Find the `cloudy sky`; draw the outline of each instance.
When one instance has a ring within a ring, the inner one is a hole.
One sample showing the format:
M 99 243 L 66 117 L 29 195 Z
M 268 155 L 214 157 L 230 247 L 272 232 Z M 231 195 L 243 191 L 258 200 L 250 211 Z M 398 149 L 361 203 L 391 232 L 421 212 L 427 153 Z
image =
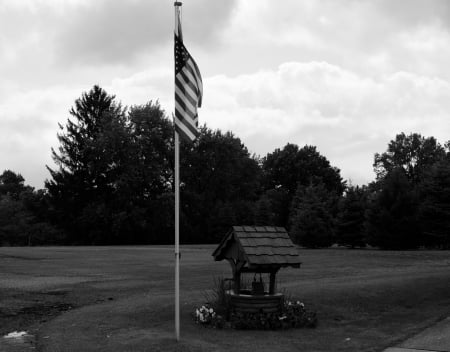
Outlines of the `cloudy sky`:
M 199 65 L 204 81 L 204 103 L 199 119 L 213 129 L 232 130 L 252 152 L 262 156 L 289 143 L 315 145 L 341 172 L 342 176 L 358 185 L 374 180 L 372 165 L 374 152 L 384 152 L 388 142 L 401 132 L 416 132 L 437 138 L 442 144 L 450 139 L 450 0 L 282 0 L 213 0 L 185 0 L 183 4 L 183 31 L 185 43 Z M 173 2 L 166 0 L 0 0 L 0 171 L 10 169 L 23 175 L 27 183 L 39 189 L 49 175 L 44 165 L 52 165 L 50 149 L 57 146 L 58 123 L 64 124 L 69 116 L 68 111 L 77 97 L 97 83 L 128 106 L 158 99 L 167 113 L 173 112 Z

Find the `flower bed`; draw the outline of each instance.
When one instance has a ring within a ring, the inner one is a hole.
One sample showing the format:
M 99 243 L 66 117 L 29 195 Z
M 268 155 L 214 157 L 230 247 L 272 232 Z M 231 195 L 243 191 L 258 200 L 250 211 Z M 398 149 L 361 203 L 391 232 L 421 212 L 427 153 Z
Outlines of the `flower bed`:
M 212 307 L 205 305 L 195 311 L 194 319 L 198 324 L 215 328 L 251 329 L 270 330 L 294 328 L 306 327 L 313 328 L 317 326 L 317 315 L 313 312 L 309 312 L 305 309 L 305 305 L 299 301 L 294 302 L 286 300 L 283 305 L 281 313 L 265 313 L 261 311 L 257 313 L 241 312 L 230 312 L 228 320 L 223 316 L 216 313 Z

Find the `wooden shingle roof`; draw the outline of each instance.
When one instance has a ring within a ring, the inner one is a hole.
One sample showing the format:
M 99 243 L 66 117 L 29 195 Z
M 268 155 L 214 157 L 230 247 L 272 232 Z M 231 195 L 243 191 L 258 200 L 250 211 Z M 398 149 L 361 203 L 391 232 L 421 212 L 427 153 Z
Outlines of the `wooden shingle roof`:
M 282 227 L 256 226 L 233 226 L 213 253 L 214 259 L 218 261 L 225 259 L 232 259 L 236 261 L 246 261 L 245 267 L 250 269 L 262 266 L 274 266 L 283 267 L 288 266 L 299 267 L 301 263 L 299 255 L 296 247 L 292 242 L 286 230 Z

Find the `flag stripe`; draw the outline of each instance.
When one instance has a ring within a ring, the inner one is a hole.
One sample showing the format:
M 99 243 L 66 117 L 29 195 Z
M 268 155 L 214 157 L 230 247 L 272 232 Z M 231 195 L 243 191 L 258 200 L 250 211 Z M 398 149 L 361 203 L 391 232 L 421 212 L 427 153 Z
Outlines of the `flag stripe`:
M 176 131 L 180 133 L 183 137 L 188 137 L 186 138 L 182 138 L 188 141 L 191 141 L 198 137 L 199 133 L 197 129 L 189 128 L 189 125 L 186 125 L 181 122 L 183 121 L 178 120 L 178 116 L 175 116 L 175 123 L 176 121 L 175 127 Z
M 182 118 L 187 118 L 194 119 L 196 115 L 196 111 L 195 107 L 190 105 L 189 102 L 186 102 L 182 99 L 186 98 L 182 95 L 176 95 L 175 98 L 175 105 L 179 112 L 183 114 Z M 186 114 L 188 116 L 183 116 Z
M 177 95 L 175 99 L 175 105 L 178 110 L 183 113 L 187 114 L 186 118 L 194 119 L 197 113 L 195 108 L 193 107 L 195 106 L 190 105 L 189 101 L 184 101 L 185 97 L 178 95 Z
M 191 134 L 187 134 L 182 130 L 177 126 L 179 125 L 175 125 L 175 130 L 178 134 L 179 135 L 181 140 L 183 140 L 187 142 L 192 142 L 192 141 L 195 137 Z
M 197 95 L 193 90 L 189 83 L 186 83 L 182 76 L 178 75 L 177 80 L 180 84 L 176 85 L 176 93 L 179 95 L 185 95 L 188 100 L 193 107 L 197 106 Z
M 203 91 L 202 90 L 202 84 L 201 79 L 199 79 L 201 76 L 197 66 L 193 60 L 188 60 L 186 63 L 186 70 L 192 75 L 193 79 L 196 83 L 199 88 L 199 92 Z
M 203 88 L 200 71 L 199 70 L 197 65 L 194 60 L 189 60 L 188 65 L 189 63 L 190 71 L 195 78 L 195 82 L 196 82 L 198 89 L 199 97 L 200 103 L 202 98 L 203 92 Z M 201 106 L 201 105 L 202 104 L 198 105 Z
M 193 123 L 188 120 L 184 119 L 178 115 L 175 115 L 176 121 L 178 121 L 178 122 L 183 124 L 181 125 L 185 128 L 184 129 L 188 130 L 193 134 L 197 134 L 198 132 L 198 130 L 196 126 L 192 124 Z
M 175 131 L 177 132 L 181 139 L 185 141 L 190 143 L 198 137 L 197 135 L 193 135 L 192 133 L 187 133 L 180 128 L 183 128 L 178 126 L 180 125 L 176 125 Z
M 176 131 L 178 131 L 183 138 L 192 141 L 199 135 L 198 126 L 198 119 L 197 108 L 201 106 L 202 101 L 203 89 L 201 75 L 197 65 L 192 57 L 184 46 L 181 34 L 181 23 L 179 19 L 180 14 L 178 10 L 177 14 L 178 18 L 178 24 L 175 29 L 175 44 L 174 48 L 175 60 L 175 125 Z
M 190 89 L 192 97 L 194 98 L 198 98 L 198 92 L 199 94 L 198 87 L 198 86 L 191 82 L 194 80 L 190 79 L 190 78 L 187 72 L 183 69 L 176 77 L 179 81 L 185 85 Z
M 188 128 L 192 130 L 193 131 L 197 130 L 197 125 L 193 118 L 185 118 L 186 112 L 179 108 L 179 106 L 176 106 L 175 112 L 175 116 L 178 120 L 178 121 L 183 123 Z

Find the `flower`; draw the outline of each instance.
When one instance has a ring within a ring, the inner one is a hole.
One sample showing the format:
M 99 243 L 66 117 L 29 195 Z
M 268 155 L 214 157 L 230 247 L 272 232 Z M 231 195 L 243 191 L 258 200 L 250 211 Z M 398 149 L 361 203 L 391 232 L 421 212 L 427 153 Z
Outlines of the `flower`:
M 195 320 L 197 323 L 206 324 L 213 324 L 213 321 L 216 317 L 216 313 L 213 308 L 212 308 L 207 305 L 202 305 L 201 307 L 196 309 L 195 312 Z

